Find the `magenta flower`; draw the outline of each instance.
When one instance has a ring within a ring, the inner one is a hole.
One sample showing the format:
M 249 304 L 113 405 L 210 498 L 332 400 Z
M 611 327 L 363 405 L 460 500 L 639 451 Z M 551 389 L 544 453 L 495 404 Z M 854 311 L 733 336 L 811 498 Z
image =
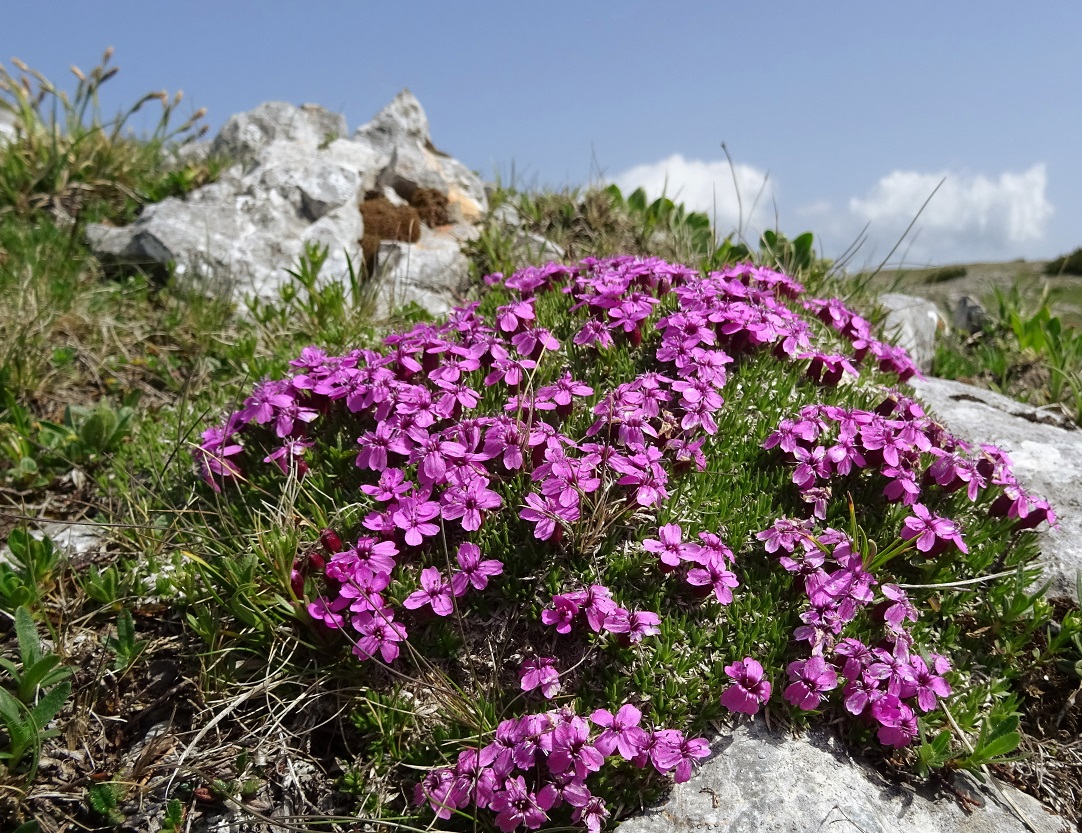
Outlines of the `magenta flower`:
M 664 737 L 657 744 L 653 757 L 656 768 L 662 772 L 674 771 L 674 779 L 677 784 L 690 780 L 694 761 L 710 756 L 709 743 L 703 738 L 685 739 L 680 731 L 670 730 L 671 734 Z
M 909 745 L 919 732 L 915 713 L 896 696 L 888 693 L 872 703 L 870 711 L 873 718 L 881 724 L 877 734 L 879 741 L 885 745 L 897 748 Z
M 262 425 L 275 419 L 277 412 L 294 404 L 293 396 L 288 393 L 290 383 L 282 381 L 265 379 L 254 387 L 253 393 L 245 402 L 245 407 L 238 413 L 238 418 L 245 423 L 249 422 Z
M 682 538 L 682 530 L 679 524 L 667 524 L 660 527 L 658 532 L 660 540 L 654 539 L 647 539 L 643 541 L 643 548 L 647 551 L 655 554 L 665 566 L 673 568 L 678 567 L 684 561 L 695 561 L 700 551 L 699 545 L 685 543 Z
M 542 622 L 547 625 L 555 625 L 558 633 L 565 634 L 570 633 L 575 618 L 579 612 L 579 606 L 566 595 L 555 595 L 553 599 L 553 607 L 543 610 L 541 616 Z
M 354 654 L 361 660 L 366 660 L 374 656 L 378 650 L 385 663 L 392 663 L 399 655 L 398 643 L 407 639 L 407 631 L 401 623 L 393 622 L 393 611 L 385 608 L 375 613 L 361 612 L 354 619 L 354 626 L 361 636 L 352 649 Z
M 949 697 L 952 692 L 950 685 L 942 675 L 950 670 L 950 665 L 946 658 L 936 654 L 932 654 L 933 663 L 931 670 L 920 655 L 915 655 L 910 658 L 914 679 L 913 684 L 916 689 L 917 702 L 920 709 L 925 712 L 933 710 L 936 706 L 937 698 Z
M 562 523 L 578 520 L 580 511 L 577 506 L 563 507 L 551 498 L 544 498 L 534 493 L 526 495 L 526 507 L 521 510 L 520 517 L 524 520 L 535 523 L 534 536 L 542 541 L 551 539 L 563 530 Z
M 216 492 L 220 493 L 221 489 L 215 476 L 230 478 L 238 476 L 240 472 L 239 466 L 229 458 L 243 452 L 243 446 L 238 443 L 230 442 L 232 436 L 226 434 L 225 430 L 218 428 L 212 428 L 202 432 L 203 442 L 193 450 L 193 456 L 199 468 L 202 479 Z
M 356 440 L 361 449 L 356 459 L 356 465 L 360 468 L 368 468 L 374 471 L 383 472 L 389 465 L 388 454 L 396 438 L 397 432 L 389 422 L 382 422 L 377 425 L 375 432 L 366 432 Z
M 658 634 L 660 630 L 659 626 L 661 619 L 656 613 L 645 611 L 638 611 L 631 613 L 622 608 L 616 608 L 608 614 L 604 626 L 609 632 L 626 635 L 627 640 L 633 644 L 640 642 L 644 637 Z
M 298 476 L 302 477 L 308 472 L 309 468 L 303 457 L 306 450 L 314 446 L 313 441 L 301 439 L 288 440 L 280 447 L 264 458 L 264 462 L 274 462 L 284 474 L 288 474 L 292 467 L 296 468 Z
M 590 714 L 590 721 L 605 729 L 595 740 L 594 747 L 605 756 L 610 756 L 615 748 L 625 760 L 632 760 L 639 754 L 648 741 L 648 733 L 639 727 L 642 715 L 641 711 L 631 704 L 624 704 L 615 715 L 605 709 L 599 709 Z
M 494 794 L 490 806 L 493 811 L 497 813 L 496 822 L 502 833 L 511 833 L 519 827 L 524 826 L 530 830 L 539 829 L 548 819 L 546 811 L 551 808 L 555 800 L 555 790 L 548 784 L 535 795 L 528 791 L 524 778 L 520 775 L 514 778 L 509 778 L 504 784 L 504 788 Z
M 968 549 L 963 541 L 959 525 L 951 519 L 932 514 L 924 505 L 918 503 L 911 506 L 915 515 L 905 519 L 903 528 L 899 534 L 902 539 L 909 540 L 916 538 L 916 548 L 932 557 L 944 551 L 949 543 L 954 543 L 962 553 L 968 553 Z
M 610 591 L 606 587 L 598 585 L 591 585 L 588 591 L 576 591 L 564 594 L 569 599 L 579 606 L 585 613 L 589 627 L 596 633 L 600 633 L 604 628 L 608 615 L 617 609 L 616 603 L 612 600 Z
M 439 570 L 435 566 L 423 569 L 420 578 L 421 588 L 408 596 L 402 604 L 408 609 L 416 609 L 427 605 L 431 605 L 433 612 L 440 616 L 447 616 L 451 614 L 454 608 L 452 583 L 445 580 Z
M 761 704 L 765 704 L 770 698 L 772 687 L 769 681 L 764 680 L 764 671 L 761 664 L 751 657 L 745 657 L 744 661 L 737 661 L 724 668 L 725 673 L 735 682 L 721 696 L 720 703 L 731 711 L 753 715 L 757 713 Z
M 498 493 L 489 489 L 487 478 L 477 476 L 464 485 L 454 484 L 448 486 L 440 496 L 443 517 L 448 520 L 461 519 L 462 528 L 467 531 L 477 531 L 481 527 L 485 512 L 500 508 L 503 500 Z
M 884 584 L 880 588 L 883 595 L 891 602 L 884 610 L 882 615 L 889 629 L 896 633 L 901 633 L 904 629 L 904 622 L 907 620 L 915 622 L 918 618 L 918 612 L 903 589 L 893 584 Z
M 784 692 L 784 698 L 793 705 L 805 710 L 816 709 L 822 700 L 824 693 L 837 687 L 838 681 L 837 674 L 825 661 L 822 656 L 815 655 L 806 660 L 795 661 L 788 665 L 787 670 L 791 683 Z
M 503 565 L 501 561 L 493 559 L 481 560 L 481 551 L 477 545 L 469 542 L 462 542 L 457 551 L 456 556 L 461 572 L 456 572 L 452 577 L 452 585 L 456 596 L 462 595 L 465 591 L 467 583 L 478 590 L 484 590 L 487 586 L 490 577 L 503 574 Z
M 456 779 L 454 773 L 449 770 L 443 769 L 429 772 L 421 782 L 416 786 L 414 796 L 415 802 L 419 804 L 427 800 L 436 817 L 442 819 L 450 819 L 454 811 L 458 806 L 452 796 Z
M 397 510 L 392 513 L 391 519 L 396 527 L 405 531 L 405 542 L 411 546 L 418 546 L 422 544 L 424 537 L 431 537 L 439 534 L 439 526 L 429 522 L 440 514 L 440 505 L 436 502 L 422 499 L 418 497 L 407 496 L 401 498 L 398 503 Z
M 395 468 L 384 468 L 376 485 L 364 485 L 360 487 L 362 492 L 373 497 L 378 501 L 385 502 L 397 501 L 402 495 L 408 494 L 414 486 L 412 482 L 406 479 L 403 470 Z
M 712 551 L 708 556 L 700 562 L 702 566 L 689 569 L 686 580 L 689 584 L 712 589 L 719 603 L 725 605 L 729 604 L 733 601 L 732 589 L 740 585 L 735 574 L 727 568 L 727 563 L 724 556 Z
M 524 660 L 520 669 L 520 686 L 523 691 L 530 691 L 540 686 L 543 696 L 547 699 L 552 699 L 560 691 L 561 685 L 554 658 L 542 657 Z
M 579 779 L 587 777 L 588 773 L 598 771 L 604 763 L 604 757 L 601 752 L 589 743 L 589 727 L 585 720 L 576 716 L 566 723 L 562 723 L 556 727 L 553 734 L 552 749 L 547 758 L 548 766 L 553 773 L 558 774 L 572 770 Z
M 592 796 L 581 806 L 576 805 L 576 809 L 572 812 L 572 822 L 577 823 L 585 824 L 589 833 L 598 833 L 610 814 L 602 799 Z

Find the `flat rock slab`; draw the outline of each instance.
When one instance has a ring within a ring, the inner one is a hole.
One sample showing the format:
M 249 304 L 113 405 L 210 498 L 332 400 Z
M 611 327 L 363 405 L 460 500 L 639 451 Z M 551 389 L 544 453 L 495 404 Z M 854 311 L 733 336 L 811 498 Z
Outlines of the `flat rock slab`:
M 985 804 L 968 814 L 953 797 L 925 796 L 892 784 L 862 762 L 850 758 L 836 739 L 824 732 L 796 739 L 771 733 L 760 719 L 737 727 L 732 734 L 712 742 L 713 754 L 687 783 L 677 785 L 665 805 L 622 823 L 620 833 L 659 833 L 703 831 L 738 833 L 802 833 L 807 830 L 840 833 L 1024 833 L 1030 830 L 995 790 L 973 784 L 976 797 Z M 1001 783 L 997 788 L 1007 795 L 1037 833 L 1058 833 L 1072 829 L 1068 821 L 1045 810 L 1037 800 Z
M 1082 433 L 1068 416 L 1056 410 L 1036 408 L 993 392 L 949 380 L 930 378 L 912 382 L 916 394 L 953 433 L 970 441 L 994 443 L 1009 453 L 1018 479 L 1028 491 L 1049 500 L 1058 516 L 1058 526 L 1050 530 L 1042 523 L 1041 544 L 1045 575 L 1050 582 L 1049 597 L 1077 599 L 1076 580 L 1082 569 Z

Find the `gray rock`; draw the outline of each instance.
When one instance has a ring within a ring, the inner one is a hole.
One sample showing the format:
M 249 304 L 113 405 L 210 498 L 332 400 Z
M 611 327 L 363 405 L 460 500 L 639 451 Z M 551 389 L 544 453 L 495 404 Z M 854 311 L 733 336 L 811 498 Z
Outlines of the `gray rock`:
M 477 232 L 470 227 L 458 225 L 444 232 L 422 227 L 421 239 L 416 243 L 385 241 L 381 244 L 377 257 L 381 278 L 376 311 L 384 316 L 397 307 L 411 303 L 416 303 L 436 315 L 444 314 L 461 301 L 470 277 L 470 262 L 462 251 L 461 243 Z
M 357 129 L 352 137 L 354 141 L 371 147 L 378 152 L 386 152 L 391 159 L 381 172 L 378 181 L 380 186 L 393 188 L 401 197 L 408 200 L 417 188 L 433 188 L 447 196 L 452 220 L 459 222 L 478 222 L 487 210 L 487 196 L 481 179 L 461 163 L 435 148 L 431 140 L 428 121 L 418 101 L 409 90 L 403 90 L 373 120 Z
M 562 260 L 566 258 L 566 252 L 561 246 L 539 234 L 529 232 L 524 228 L 520 214 L 512 204 L 505 202 L 492 211 L 490 216 L 490 220 L 514 231 L 516 250 L 534 261 Z
M 882 325 L 883 333 L 896 340 L 897 344 L 905 349 L 922 370 L 929 370 L 935 353 L 935 340 L 937 332 L 944 325 L 936 304 L 925 299 L 894 293 L 888 293 L 878 296 L 877 303 L 888 311 Z
M 971 334 L 979 332 L 988 321 L 988 314 L 980 303 L 969 295 L 961 295 L 953 306 L 952 321 L 954 327 L 966 333 Z
M 758 720 L 737 727 L 730 736 L 712 742 L 713 755 L 687 783 L 677 785 L 665 805 L 623 822 L 620 833 L 664 833 L 700 831 L 763 833 L 793 833 L 797 831 L 826 831 L 878 833 L 1024 833 L 1030 829 L 999 796 L 1004 792 L 1038 833 L 1056 833 L 1070 829 L 1067 821 L 1046 811 L 1035 799 L 1001 783 L 996 789 L 979 788 L 979 797 L 985 804 L 968 814 L 955 799 L 919 794 L 886 780 L 864 763 L 851 758 L 837 739 L 822 731 L 796 739 L 774 735 Z
M 262 148 L 276 140 L 305 145 L 314 149 L 346 135 L 348 127 L 342 114 L 335 114 L 317 105 L 308 104 L 299 107 L 283 102 L 265 102 L 253 110 L 232 116 L 226 123 L 211 144 L 211 152 L 247 164 L 254 160 Z
M 452 216 L 474 223 L 488 205 L 481 181 L 458 162 L 432 147 L 427 119 L 417 100 L 406 90 L 350 139 L 343 118 L 317 106 L 268 102 L 250 112 L 232 116 L 206 151 L 239 160 L 216 181 L 181 199 L 169 199 L 146 208 L 136 221 L 123 229 L 91 224 L 86 235 L 94 251 L 104 259 L 155 270 L 173 262 L 176 274 L 198 286 L 227 287 L 241 294 L 274 298 L 310 242 L 326 245 L 329 253 L 320 278 L 327 281 L 342 279 L 352 264 L 360 264 L 363 222 L 358 205 L 367 193 L 382 189 L 402 200 L 421 187 L 435 188 L 448 196 Z M 445 235 L 429 234 L 413 247 L 401 243 L 386 247 L 386 269 L 397 286 L 381 295 L 425 304 L 434 313 L 446 312 L 463 283 L 467 265 L 458 245 L 465 233 L 456 231 Z
M 1053 598 L 1076 598 L 1076 577 L 1082 569 L 1082 433 L 1067 415 L 1058 410 L 1032 407 L 996 393 L 957 382 L 934 378 L 912 382 L 916 394 L 952 432 L 970 441 L 994 443 L 1009 453 L 1018 479 L 1027 490 L 1049 501 L 1058 515 L 1058 527 L 1050 529 L 1042 523 L 1041 545 L 1045 576 L 1050 581 L 1049 596 Z

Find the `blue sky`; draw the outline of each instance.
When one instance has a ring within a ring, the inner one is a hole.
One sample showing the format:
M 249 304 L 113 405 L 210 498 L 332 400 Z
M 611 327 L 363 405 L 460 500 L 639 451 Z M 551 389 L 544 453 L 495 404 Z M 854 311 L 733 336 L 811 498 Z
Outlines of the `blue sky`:
M 269 100 L 319 103 L 344 114 L 353 130 L 408 86 L 425 106 L 436 144 L 488 178 L 542 186 L 582 185 L 603 176 L 629 188 L 639 183 L 715 213 L 722 231 L 737 226 L 739 213 L 722 141 L 734 157 L 748 234 L 774 224 L 790 234 L 812 229 L 829 257 L 842 251 L 868 222 L 868 240 L 857 261 L 873 261 L 885 255 L 939 180 L 947 180 L 899 251 L 910 264 L 1051 257 L 1082 245 L 1082 163 L 1079 159 L 1082 3 L 1049 1 L 1024 14 L 1018 4 L 1003 2 L 808 3 L 648 2 L 362 2 L 117 1 L 5 3 L 0 63 L 16 56 L 64 86 L 72 62 L 87 70 L 111 44 L 121 73 L 108 84 L 107 113 L 153 89 L 185 90 L 185 108 L 207 107 L 213 132 L 230 116 Z

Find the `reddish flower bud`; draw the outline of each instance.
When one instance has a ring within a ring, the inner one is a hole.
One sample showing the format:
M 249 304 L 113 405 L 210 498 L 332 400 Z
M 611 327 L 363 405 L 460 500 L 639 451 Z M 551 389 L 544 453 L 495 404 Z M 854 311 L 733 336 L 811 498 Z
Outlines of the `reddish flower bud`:
M 339 536 L 333 529 L 325 528 L 320 532 L 319 539 L 321 544 L 328 553 L 332 555 L 343 551 L 344 547 Z

